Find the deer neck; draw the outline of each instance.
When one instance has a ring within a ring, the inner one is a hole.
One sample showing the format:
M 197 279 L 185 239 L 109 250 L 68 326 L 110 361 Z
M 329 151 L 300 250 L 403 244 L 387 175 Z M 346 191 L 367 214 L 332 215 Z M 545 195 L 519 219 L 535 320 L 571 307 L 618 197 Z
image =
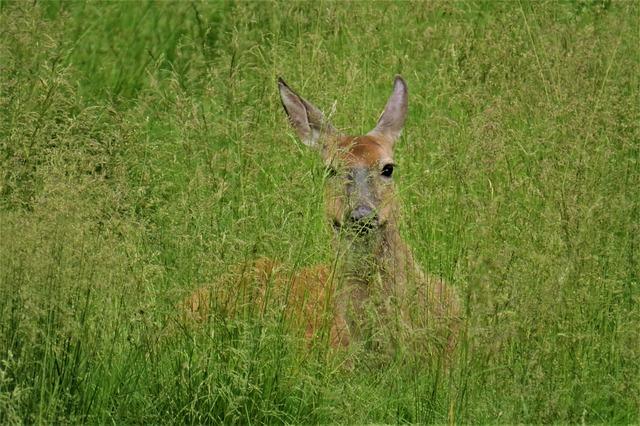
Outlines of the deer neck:
M 344 284 L 349 285 L 363 286 L 369 288 L 380 286 L 390 289 L 404 288 L 408 274 L 415 269 L 413 256 L 409 248 L 402 238 L 394 222 L 389 222 L 367 235 L 358 237 L 346 237 L 336 236 L 334 244 L 337 248 L 338 272 Z

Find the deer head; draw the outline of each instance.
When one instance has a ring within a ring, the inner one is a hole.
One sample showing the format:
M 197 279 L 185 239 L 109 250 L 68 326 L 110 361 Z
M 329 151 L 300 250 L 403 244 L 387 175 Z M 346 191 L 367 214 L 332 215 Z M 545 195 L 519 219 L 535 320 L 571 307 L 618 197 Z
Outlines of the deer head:
M 354 236 L 365 236 L 394 220 L 395 200 L 395 191 L 393 185 L 394 164 L 393 155 L 393 148 L 396 141 L 400 136 L 406 116 L 408 100 L 408 91 L 405 81 L 399 76 L 395 76 L 392 93 L 374 129 L 364 135 L 350 136 L 341 133 L 330 123 L 319 109 L 296 93 L 280 78 L 278 82 L 282 103 L 291 124 L 302 142 L 320 152 L 328 173 L 325 190 L 325 208 L 327 216 L 336 231 L 348 230 Z

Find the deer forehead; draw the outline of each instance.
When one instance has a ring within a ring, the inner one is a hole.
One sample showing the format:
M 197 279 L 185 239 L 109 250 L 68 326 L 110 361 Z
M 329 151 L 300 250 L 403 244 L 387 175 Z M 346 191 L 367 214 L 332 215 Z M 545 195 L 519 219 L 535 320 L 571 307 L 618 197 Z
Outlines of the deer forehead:
M 358 167 L 375 168 L 385 164 L 393 162 L 391 146 L 385 141 L 380 140 L 372 136 L 367 135 L 363 136 L 351 136 L 343 137 L 337 140 L 335 157 L 346 167 Z

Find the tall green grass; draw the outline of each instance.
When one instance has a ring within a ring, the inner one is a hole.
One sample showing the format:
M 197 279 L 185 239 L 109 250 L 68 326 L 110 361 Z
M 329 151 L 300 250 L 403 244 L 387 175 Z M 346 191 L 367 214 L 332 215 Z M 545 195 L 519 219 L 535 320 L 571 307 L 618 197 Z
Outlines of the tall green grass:
M 118 422 L 359 423 L 536 423 L 540 422 L 633 423 L 640 421 L 640 127 L 640 10 L 636 1 L 525 1 L 506 2 L 335 3 L 243 2 L 0 2 L 0 423 Z M 397 184 L 404 204 L 403 233 L 426 270 L 444 276 L 463 296 L 467 320 L 459 358 L 447 369 L 401 349 L 392 357 L 355 351 L 353 368 L 341 367 L 342 357 L 321 346 L 306 350 L 297 338 L 284 332 L 277 317 L 262 319 L 250 312 L 237 318 L 212 317 L 202 328 L 181 328 L 175 320 L 175 305 L 189 292 L 220 277 L 245 260 L 267 255 L 299 268 L 332 258 L 322 214 L 322 169 L 315 155 L 295 140 L 279 104 L 275 81 L 280 74 L 306 98 L 329 112 L 336 101 L 332 122 L 351 134 L 369 131 L 382 108 L 395 73 L 402 73 L 410 87 L 410 110 L 403 139 L 397 145 Z

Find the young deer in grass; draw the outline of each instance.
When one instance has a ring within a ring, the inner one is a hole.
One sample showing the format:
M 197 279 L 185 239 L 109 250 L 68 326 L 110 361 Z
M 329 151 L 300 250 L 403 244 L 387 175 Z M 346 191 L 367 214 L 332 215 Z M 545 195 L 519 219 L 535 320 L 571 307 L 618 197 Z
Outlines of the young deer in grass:
M 410 249 L 398 231 L 399 207 L 393 184 L 394 171 L 393 148 L 401 133 L 407 112 L 408 94 L 406 83 L 400 76 L 396 76 L 392 93 L 375 128 L 364 136 L 348 136 L 340 133 L 325 117 L 319 109 L 297 94 L 280 78 L 278 84 L 282 104 L 295 131 L 303 143 L 319 151 L 327 170 L 325 189 L 325 208 L 327 218 L 334 230 L 335 265 L 310 267 L 295 274 L 282 273 L 278 263 L 265 259 L 256 262 L 236 290 L 247 285 L 254 287 L 253 302 L 265 300 L 266 288 L 287 290 L 285 305 L 306 331 L 307 338 L 313 338 L 328 312 L 332 343 L 336 346 L 347 346 L 352 340 L 374 342 L 406 335 L 438 342 L 437 346 L 450 353 L 455 344 L 460 313 L 459 303 L 455 292 L 441 280 L 424 274 L 416 263 Z M 209 308 L 213 292 L 199 290 L 187 300 L 187 310 L 199 316 Z M 218 292 L 216 298 L 229 297 Z

